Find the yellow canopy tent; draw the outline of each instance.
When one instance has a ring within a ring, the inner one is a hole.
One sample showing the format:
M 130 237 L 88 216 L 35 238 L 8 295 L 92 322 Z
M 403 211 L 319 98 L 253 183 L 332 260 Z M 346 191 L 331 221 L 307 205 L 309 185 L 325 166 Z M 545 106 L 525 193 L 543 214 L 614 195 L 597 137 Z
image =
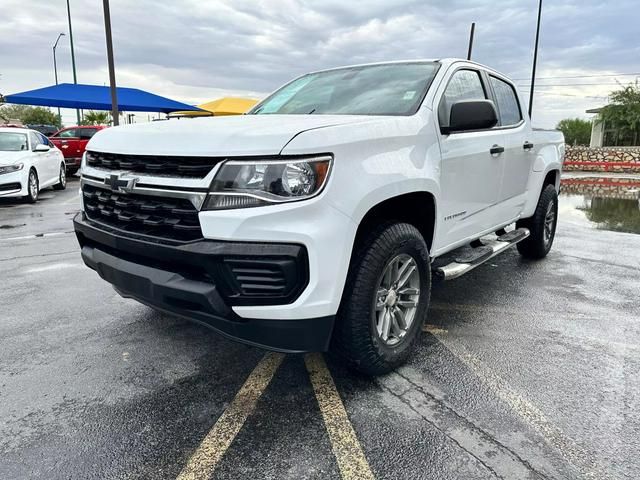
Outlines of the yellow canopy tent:
M 177 111 L 170 114 L 171 117 L 191 117 L 208 116 L 239 115 L 246 112 L 258 102 L 258 100 L 246 98 L 232 97 L 224 97 L 219 99 L 198 105 L 196 106 L 205 111 Z

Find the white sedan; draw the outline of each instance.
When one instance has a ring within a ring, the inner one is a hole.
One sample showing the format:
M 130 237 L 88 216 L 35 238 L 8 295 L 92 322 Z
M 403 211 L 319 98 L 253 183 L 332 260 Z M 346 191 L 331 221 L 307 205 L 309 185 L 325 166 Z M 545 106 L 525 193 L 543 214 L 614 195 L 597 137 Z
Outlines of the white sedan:
M 31 203 L 36 202 L 41 189 L 51 186 L 55 189 L 61 190 L 66 188 L 65 162 L 62 152 L 57 148 L 42 134 L 34 130 L 19 128 L 0 128 L 0 198 L 7 197 L 23 197 Z

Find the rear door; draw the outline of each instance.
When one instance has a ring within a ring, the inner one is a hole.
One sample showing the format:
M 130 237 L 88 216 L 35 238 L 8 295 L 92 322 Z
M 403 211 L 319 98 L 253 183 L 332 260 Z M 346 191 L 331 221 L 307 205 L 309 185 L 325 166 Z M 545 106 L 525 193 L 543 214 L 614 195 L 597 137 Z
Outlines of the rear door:
M 498 222 L 495 217 L 495 206 L 499 198 L 502 175 L 501 153 L 490 153 L 494 147 L 499 149 L 504 144 L 504 134 L 499 128 L 486 130 L 444 134 L 440 133 L 441 163 L 441 200 L 438 209 L 439 213 L 438 244 L 445 248 L 477 237 L 479 233 L 491 228 Z M 446 85 L 439 87 L 440 91 L 436 93 L 439 126 L 448 126 L 451 107 L 456 101 L 490 99 L 490 92 L 484 76 L 474 67 L 462 67 L 454 71 Z
M 492 93 L 498 112 L 500 122 L 498 127 L 504 132 L 504 149 L 502 164 L 502 175 L 500 188 L 498 209 L 502 217 L 512 219 L 519 215 L 524 205 L 526 198 L 526 192 L 528 181 L 535 157 L 534 146 L 529 138 L 531 131 L 529 124 L 525 120 L 523 110 L 518 98 L 515 87 L 507 80 L 488 72 L 486 77 Z
M 86 147 L 89 141 L 95 134 L 99 130 L 96 128 L 83 128 L 78 130 L 78 134 L 79 140 L 77 149 L 78 157 L 82 157 L 86 149 Z
M 79 156 L 80 147 L 78 133 L 78 128 L 69 128 L 59 132 L 56 136 L 52 138 L 53 141 L 63 153 L 65 158 L 75 158 Z

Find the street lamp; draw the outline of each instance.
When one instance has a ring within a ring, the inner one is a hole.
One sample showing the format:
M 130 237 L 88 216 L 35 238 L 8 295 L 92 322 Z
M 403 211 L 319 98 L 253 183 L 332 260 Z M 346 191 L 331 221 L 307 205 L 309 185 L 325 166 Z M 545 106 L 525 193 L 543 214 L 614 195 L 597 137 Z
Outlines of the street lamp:
M 61 37 L 66 35 L 64 33 L 60 33 L 57 38 L 53 46 L 53 56 L 54 68 L 55 84 L 58 85 L 57 67 L 56 56 L 56 48 Z M 61 116 L 60 107 L 58 107 L 58 121 L 60 127 L 61 125 Z

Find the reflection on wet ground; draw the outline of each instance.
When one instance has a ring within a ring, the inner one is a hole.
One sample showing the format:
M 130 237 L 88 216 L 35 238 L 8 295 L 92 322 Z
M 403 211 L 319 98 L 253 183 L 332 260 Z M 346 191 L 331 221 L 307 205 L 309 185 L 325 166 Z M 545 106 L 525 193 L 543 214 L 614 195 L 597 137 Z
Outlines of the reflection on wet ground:
M 562 179 L 560 202 L 560 213 L 565 220 L 586 224 L 595 228 L 615 231 L 640 234 L 640 176 L 619 177 L 611 176 L 601 177 L 570 176 Z

